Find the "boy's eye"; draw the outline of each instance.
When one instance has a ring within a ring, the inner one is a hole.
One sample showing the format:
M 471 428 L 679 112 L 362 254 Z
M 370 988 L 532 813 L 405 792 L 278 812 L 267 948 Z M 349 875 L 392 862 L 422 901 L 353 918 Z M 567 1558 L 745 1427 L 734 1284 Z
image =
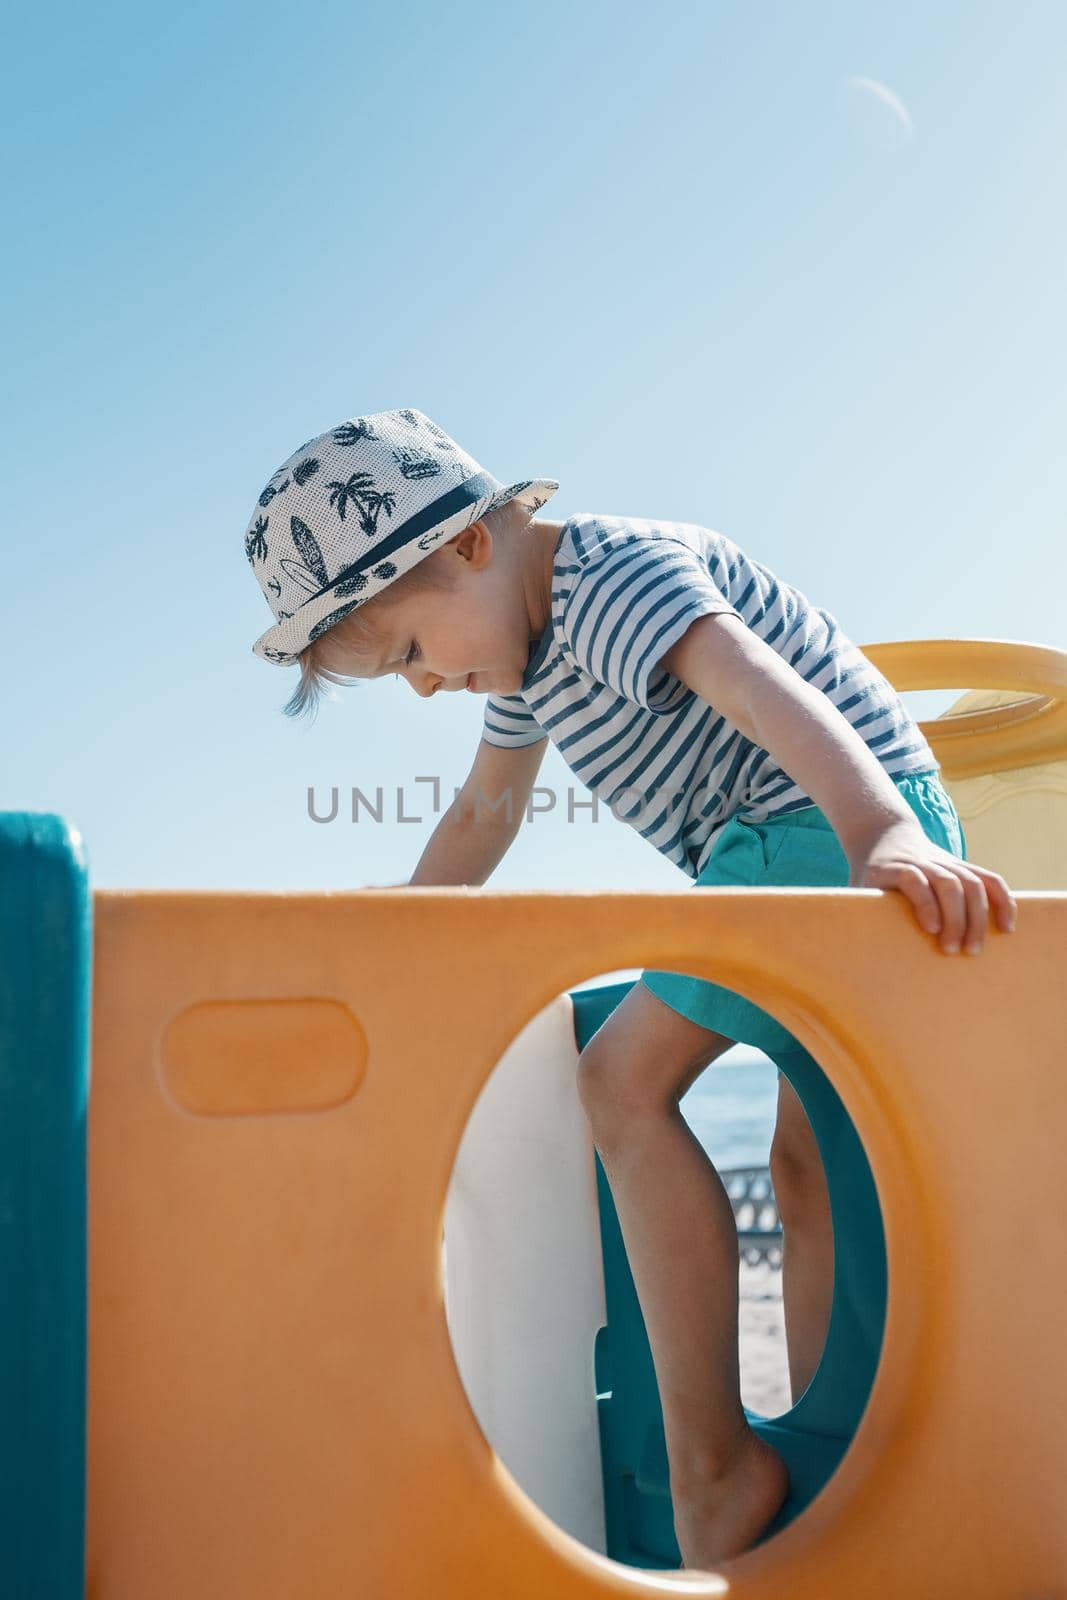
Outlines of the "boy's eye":
M 407 654 L 404 659 L 404 664 L 409 666 L 418 653 L 418 647 L 416 642 L 412 641 Z

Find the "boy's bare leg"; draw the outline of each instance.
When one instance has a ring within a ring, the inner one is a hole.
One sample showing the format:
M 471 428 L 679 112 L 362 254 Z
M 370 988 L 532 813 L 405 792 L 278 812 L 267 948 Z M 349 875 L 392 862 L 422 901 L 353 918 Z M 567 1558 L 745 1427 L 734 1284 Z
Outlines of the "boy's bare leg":
M 809 1385 L 821 1360 L 829 1323 L 834 1285 L 834 1247 L 828 1187 L 818 1147 L 802 1104 L 785 1075 L 779 1072 L 777 1121 L 771 1152 L 771 1176 L 783 1229 L 782 1286 L 791 1394 L 794 1405 Z
M 788 1471 L 780 1455 L 750 1430 L 740 1401 L 738 1351 L 738 1243 L 733 1211 L 721 1179 L 680 1113 L 677 1103 L 705 1066 L 734 1042 L 685 1019 L 637 983 L 582 1052 L 578 1085 L 612 1193 L 651 1348 L 662 1405 L 677 1537 L 686 1568 L 703 1568 L 748 1549 L 778 1510 L 788 1490 Z

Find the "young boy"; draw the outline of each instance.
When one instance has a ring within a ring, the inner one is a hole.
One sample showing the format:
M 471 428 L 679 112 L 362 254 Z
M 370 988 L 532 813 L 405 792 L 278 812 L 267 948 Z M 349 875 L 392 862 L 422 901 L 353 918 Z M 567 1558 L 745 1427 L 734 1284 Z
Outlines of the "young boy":
M 541 478 L 503 487 L 423 413 L 407 409 L 349 419 L 298 449 L 263 489 L 245 535 L 245 552 L 277 621 L 252 647 L 266 661 L 300 664 L 301 682 L 286 711 L 311 707 L 322 683 L 400 674 L 420 696 L 464 689 L 486 697 L 481 743 L 460 795 L 435 828 L 410 883 L 483 885 L 515 837 L 549 739 L 581 780 L 698 884 L 843 885 L 900 890 L 945 952 L 979 953 L 992 907 L 1001 931 L 1014 927 L 1016 903 L 999 875 L 967 861 L 958 819 L 928 744 L 888 683 L 840 630 L 836 621 L 721 535 L 694 524 L 581 514 L 556 523 L 532 519 L 559 484 Z M 579 1090 L 613 1194 L 652 1349 L 663 1411 L 677 1537 L 686 1567 L 704 1568 L 750 1547 L 780 1508 L 789 1484 L 785 1462 L 748 1427 L 738 1390 L 736 1225 L 723 1184 L 678 1111 L 678 1102 L 708 1063 L 740 1039 L 785 1060 L 801 1046 L 775 1019 L 729 991 L 691 977 L 646 972 L 581 1055 Z M 833 1283 L 832 1232 L 820 1156 L 799 1100 L 780 1071 L 778 1117 L 770 1164 L 784 1232 L 783 1285 L 793 1400 L 814 1376 L 826 1331 Z

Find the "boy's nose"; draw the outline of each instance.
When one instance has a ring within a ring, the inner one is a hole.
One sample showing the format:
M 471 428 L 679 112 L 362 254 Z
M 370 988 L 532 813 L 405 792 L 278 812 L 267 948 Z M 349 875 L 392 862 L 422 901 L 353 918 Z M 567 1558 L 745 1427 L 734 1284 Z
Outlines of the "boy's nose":
M 458 692 L 466 688 L 467 677 L 450 684 L 439 675 L 431 675 L 427 674 L 416 687 L 419 694 L 424 698 L 430 696 L 439 690 L 443 690 L 447 692 Z
M 420 680 L 413 682 L 413 686 L 421 697 L 429 698 L 443 686 L 443 679 L 437 674 L 424 674 Z

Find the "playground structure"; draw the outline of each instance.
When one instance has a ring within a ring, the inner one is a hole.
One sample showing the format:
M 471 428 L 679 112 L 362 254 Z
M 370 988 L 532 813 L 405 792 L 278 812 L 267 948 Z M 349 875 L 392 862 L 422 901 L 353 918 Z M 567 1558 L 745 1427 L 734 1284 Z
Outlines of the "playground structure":
M 963 819 L 970 854 L 1020 890 L 1018 931 L 991 935 L 978 961 L 942 956 L 901 897 L 849 890 L 554 894 L 453 889 L 300 893 L 89 892 L 81 843 L 60 818 L 15 813 L 0 820 L 3 871 L 0 1053 L 5 1311 L 4 1566 L 13 1596 L 126 1600 L 438 1597 L 582 1597 L 700 1592 L 754 1600 L 911 1595 L 1031 1600 L 1067 1589 L 1064 1516 L 1067 1289 L 1058 1282 L 1019 1350 L 1017 1313 L 1062 1230 L 1067 1192 L 1058 1134 L 1067 1108 L 1061 998 L 1067 907 L 1067 654 L 1003 641 L 937 641 L 866 649 L 899 689 L 976 685 L 945 717 L 924 725 Z M 610 1203 L 572 1089 L 577 1050 L 620 994 L 573 986 L 641 965 L 690 972 L 730 986 L 777 1016 L 819 1063 L 800 1091 L 826 1162 L 835 1226 L 835 1306 L 820 1372 L 789 1414 L 755 1422 L 784 1449 L 799 1486 L 783 1526 L 714 1575 L 670 1571 L 669 1498 L 639 1321 L 612 1238 Z M 417 951 L 419 1004 L 411 1003 L 411 952 Z

